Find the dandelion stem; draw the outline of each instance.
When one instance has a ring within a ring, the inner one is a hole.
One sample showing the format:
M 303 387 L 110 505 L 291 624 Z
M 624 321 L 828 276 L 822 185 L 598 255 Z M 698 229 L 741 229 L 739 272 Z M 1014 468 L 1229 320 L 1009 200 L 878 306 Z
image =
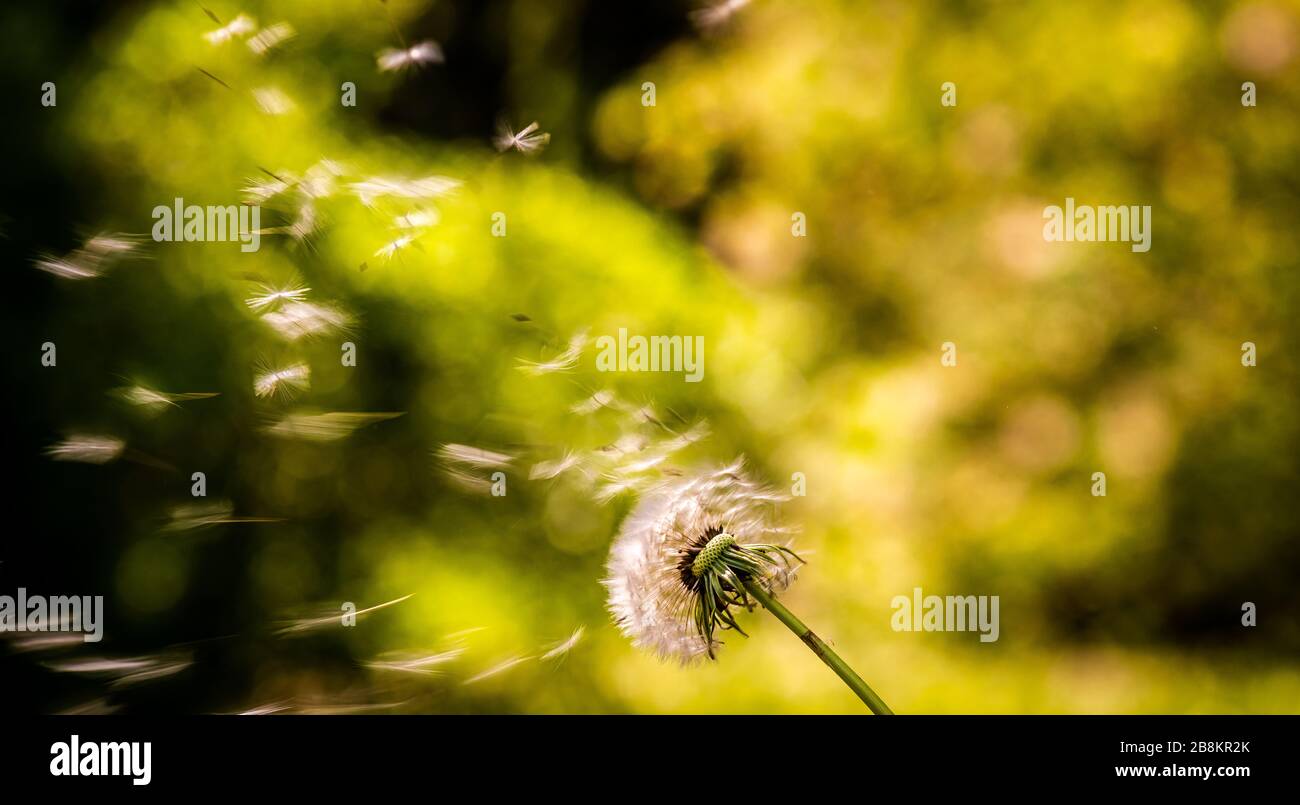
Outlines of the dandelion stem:
M 855 694 L 877 715 L 893 715 L 893 712 L 856 672 L 807 626 L 752 578 L 743 578 L 742 582 L 748 594 L 752 596 L 806 644 L 814 654 L 836 673 Z

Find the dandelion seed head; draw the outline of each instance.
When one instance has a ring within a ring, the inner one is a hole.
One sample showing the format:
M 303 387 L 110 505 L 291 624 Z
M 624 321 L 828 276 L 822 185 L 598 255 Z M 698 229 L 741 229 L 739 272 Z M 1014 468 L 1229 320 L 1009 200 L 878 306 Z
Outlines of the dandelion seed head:
M 713 654 L 719 644 L 712 636 L 713 625 L 701 623 L 701 603 L 708 593 L 704 577 L 693 574 L 694 560 L 718 534 L 732 534 L 742 549 L 760 552 L 766 559 L 754 563 L 751 578 L 773 593 L 785 589 L 793 578 L 793 568 L 785 558 L 785 546 L 765 545 L 770 535 L 783 533 L 776 525 L 772 503 L 782 498 L 769 488 L 749 478 L 741 462 L 695 476 L 667 481 L 650 489 L 624 523 L 610 553 L 604 583 L 608 592 L 607 604 L 617 626 L 638 647 L 687 664 Z M 731 604 L 742 605 L 745 600 L 738 597 L 723 604 L 724 629 Z

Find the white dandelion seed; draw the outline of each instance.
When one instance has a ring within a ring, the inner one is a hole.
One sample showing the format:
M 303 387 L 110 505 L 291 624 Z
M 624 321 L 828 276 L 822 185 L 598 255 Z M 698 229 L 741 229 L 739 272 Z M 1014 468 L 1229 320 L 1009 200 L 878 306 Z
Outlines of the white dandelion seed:
M 532 659 L 532 656 L 516 656 L 505 660 L 463 681 L 462 685 L 471 685 L 492 677 L 496 676 Z
M 741 10 L 749 5 L 750 0 L 719 0 L 709 5 L 691 12 L 690 18 L 699 30 L 706 32 L 713 32 L 727 23 Z
M 418 238 L 418 234 L 407 234 L 399 237 L 383 246 L 375 252 L 374 256 L 382 258 L 385 262 L 389 262 L 399 253 L 404 250 L 413 246 Z
M 119 260 L 130 255 L 138 249 L 139 239 L 132 236 L 123 234 L 99 234 L 87 240 L 83 246 L 61 257 L 47 254 L 40 255 L 34 262 L 37 268 L 65 279 L 90 279 L 100 276 Z
M 453 661 L 463 655 L 464 648 L 455 648 L 445 651 L 432 654 L 387 654 L 365 664 L 369 669 L 431 676 L 442 672 L 441 666 Z
M 283 522 L 283 518 L 253 517 L 237 517 L 233 515 L 233 504 L 227 500 L 178 505 L 172 508 L 169 514 L 169 522 L 161 529 L 165 532 L 173 532 L 193 530 L 221 524 L 237 524 Z
M 569 450 L 564 455 L 555 460 L 538 462 L 531 467 L 529 474 L 529 480 L 546 480 L 553 479 L 572 469 L 581 469 L 582 458 L 576 453 Z
M 413 67 L 418 67 L 428 64 L 439 64 L 444 62 L 444 54 L 439 44 L 432 40 L 426 40 L 404 49 L 389 48 L 382 51 L 376 56 L 377 64 L 381 72 L 401 71 Z
M 108 677 L 112 679 L 110 686 L 115 687 L 129 685 L 179 673 L 193 664 L 192 655 L 180 652 L 165 652 L 159 654 L 125 658 L 83 658 L 65 661 L 44 663 L 46 667 L 56 672 Z
M 114 394 L 127 403 L 140 408 L 149 415 L 155 415 L 169 407 L 179 407 L 179 402 L 217 397 L 218 393 L 168 393 L 158 391 L 139 385 L 114 390 Z
M 513 149 L 524 154 L 533 154 L 538 152 L 550 142 L 550 133 L 539 132 L 539 123 L 535 121 L 516 133 L 507 121 L 503 120 L 498 122 L 498 130 L 497 135 L 494 139 L 494 144 L 498 151 L 503 152 Z
M 281 621 L 275 633 L 280 636 L 291 636 L 322 628 L 343 625 L 345 615 L 358 618 L 406 601 L 416 594 L 410 593 L 392 600 L 350 613 L 345 613 L 336 607 L 325 609 L 326 614 L 303 618 Z
M 543 661 L 548 661 L 554 659 L 563 660 L 581 640 L 585 633 L 585 626 L 579 625 L 567 639 L 560 641 L 549 646 L 547 650 L 540 658 Z
M 614 407 L 617 403 L 617 396 L 610 390 L 601 390 L 594 393 L 585 400 L 570 406 L 570 412 L 581 415 L 588 415 L 604 408 Z
M 320 336 L 335 332 L 345 331 L 353 324 L 350 316 L 337 308 L 323 304 L 294 300 L 281 306 L 279 310 L 263 314 L 261 319 L 281 336 L 291 341 Z
M 299 391 L 304 391 L 310 387 L 310 367 L 304 363 L 295 363 L 279 369 L 264 367 L 255 375 L 253 384 L 255 396 L 264 397 L 279 395 L 288 397 Z
M 728 466 L 690 478 L 671 480 L 651 489 L 625 521 L 611 550 L 604 584 L 608 591 L 608 607 L 618 627 L 638 647 L 686 663 L 713 656 L 719 643 L 712 637 L 715 628 L 737 628 L 729 612 L 732 604 L 743 606 L 750 602 L 730 565 L 721 564 L 720 578 L 729 585 L 716 591 L 708 585 L 720 583 L 710 574 L 696 574 L 697 559 L 716 560 L 729 546 L 739 552 L 753 579 L 770 592 L 782 591 L 794 577 L 786 546 L 766 544 L 768 535 L 781 533 L 775 524 L 772 502 L 780 496 L 747 477 L 740 461 Z
M 230 23 L 215 30 L 204 33 L 203 37 L 210 43 L 214 45 L 222 44 L 236 37 L 245 36 L 255 30 L 257 26 L 255 20 L 245 14 L 241 13 L 234 18 Z
M 582 353 L 588 341 L 588 331 L 584 329 L 576 333 L 571 337 L 565 350 L 558 354 L 549 361 L 537 362 L 520 359 L 518 369 L 526 374 L 537 376 L 553 373 L 569 372 L 576 368 L 581 358 Z
M 277 287 L 265 284 L 260 284 L 256 287 L 259 293 L 245 300 L 245 304 L 251 309 L 258 311 L 276 306 L 285 301 L 301 301 L 312 289 L 308 287 L 295 283 L 281 287 Z
M 112 436 L 88 434 L 74 434 L 47 449 L 47 453 L 53 460 L 98 464 L 104 464 L 119 458 L 124 452 L 126 445 L 124 441 Z
M 418 229 L 424 229 L 437 225 L 440 220 L 440 216 L 436 210 L 426 209 L 418 209 L 394 218 L 394 228 L 401 230 Z
M 292 25 L 286 22 L 279 22 L 265 28 L 247 40 L 246 44 L 257 56 L 263 56 L 273 49 L 283 44 L 296 36 L 296 32 Z
M 402 416 L 406 412 L 332 412 L 320 414 L 291 414 L 278 421 L 263 428 L 263 432 L 279 438 L 321 442 L 337 441 L 346 437 L 359 428 L 378 422 L 389 420 Z
M 441 461 L 452 464 L 459 464 L 481 469 L 496 468 L 507 468 L 516 460 L 515 456 L 505 453 L 492 451 L 461 444 L 447 443 L 439 447 L 435 454 Z
M 279 88 L 267 86 L 253 89 L 252 93 L 257 104 L 261 111 L 269 115 L 276 116 L 287 114 L 297 108 L 293 100 Z
M 434 199 L 452 195 L 463 183 L 447 176 L 432 175 L 423 178 L 413 179 L 398 177 L 372 177 L 362 181 L 350 183 L 347 188 L 366 206 L 373 206 L 375 199 L 388 197 L 410 199 Z

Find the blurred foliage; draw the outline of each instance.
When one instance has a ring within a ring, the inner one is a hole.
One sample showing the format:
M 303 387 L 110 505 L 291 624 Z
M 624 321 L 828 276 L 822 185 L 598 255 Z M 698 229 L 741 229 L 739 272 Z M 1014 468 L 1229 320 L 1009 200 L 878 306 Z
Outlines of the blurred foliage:
M 31 127 L 49 183 L 25 211 L 7 193 L 7 250 L 24 261 L 12 329 L 24 499 L 38 517 L 30 561 L 5 566 L 5 586 L 107 594 L 108 652 L 129 655 L 185 643 L 197 660 L 185 674 L 108 695 L 113 702 L 153 710 L 235 711 L 278 701 L 389 704 L 420 712 L 861 712 L 855 698 L 774 620 L 751 614 L 715 665 L 682 670 L 636 652 L 609 624 L 599 581 L 609 543 L 632 499 L 601 506 L 583 485 L 511 474 L 505 498 L 467 494 L 439 474 L 431 451 L 448 441 L 549 457 L 613 442 L 622 422 L 568 411 L 598 387 L 712 427 L 712 437 L 675 458 L 683 468 L 745 455 L 777 485 L 805 472 L 809 493 L 784 508 L 811 563 L 787 599 L 900 712 L 1296 712 L 1300 697 L 1296 506 L 1300 437 L 1296 392 L 1300 6 L 1294 3 L 754 3 L 711 36 L 690 30 L 685 4 L 643 11 L 642 28 L 596 3 L 280 2 L 210 5 L 223 23 L 243 9 L 263 23 L 289 20 L 298 36 L 264 59 L 238 42 L 207 44 L 213 24 L 193 2 L 134 3 L 99 21 L 66 64 L 40 45 L 75 40 L 46 9 L 6 10 L 17 75 L 58 82 L 59 104 Z M 61 283 L 26 266 L 34 252 L 67 250 L 89 231 L 147 232 L 155 204 L 236 204 L 247 182 L 305 170 L 335 159 L 353 176 L 446 174 L 464 182 L 418 247 L 377 259 L 405 206 L 366 207 L 343 195 L 320 202 L 321 230 L 306 243 L 268 236 L 254 255 L 229 244 L 161 244 L 95 282 Z M 555 354 L 573 332 L 618 330 L 706 337 L 705 377 L 595 373 L 590 351 L 576 373 L 529 377 L 517 363 Z M 297 280 L 356 316 L 349 336 L 288 345 L 243 304 L 255 284 Z M 1153 205 L 1153 248 L 1043 242 L 1041 209 L 1064 200 Z M 1002 638 L 891 632 L 889 600 L 917 586 L 929 593 L 1001 595 Z M 328 445 L 270 439 L 260 427 L 294 409 L 407 412 Z M 66 429 L 107 430 L 174 466 L 52 464 L 39 454 Z M 286 521 L 162 532 L 168 508 L 187 502 L 192 470 L 240 514 Z M 272 631 L 284 613 L 375 604 L 416 594 L 348 629 L 285 640 Z M 107 396 L 126 379 L 161 389 L 222 393 L 145 421 Z M 312 365 L 312 389 L 290 404 L 252 396 L 254 366 L 299 359 Z M 387 652 L 443 649 L 462 641 L 466 651 L 436 677 L 407 677 L 364 667 Z M 441 40 L 448 63 L 398 75 L 377 72 L 373 54 L 397 42 Z M 534 160 L 490 148 L 496 115 L 552 132 L 552 146 Z M 24 667 L 43 693 L 29 705 L 58 710 L 96 693 Z M 297 103 L 288 115 L 262 114 L 250 90 L 272 85 Z M 561 665 L 535 659 L 581 624 L 586 634 Z M 28 360 L 46 339 L 59 344 L 57 373 Z M 339 366 L 339 341 L 358 343 L 357 368 Z M 339 105 L 340 82 L 356 82 L 358 107 Z M 1258 344 L 1259 367 L 1241 367 L 1241 342 Z M 1259 605 L 1259 626 L 1240 626 L 1242 602 Z M 940 366 L 940 344 L 958 344 L 958 367 Z M 958 84 L 958 106 L 939 106 L 942 82 Z M 1244 80 L 1258 84 L 1258 108 L 1239 103 Z M 508 213 L 508 237 L 490 236 L 493 212 Z M 793 212 L 807 215 L 808 238 L 790 236 Z M 1094 471 L 1107 472 L 1107 497 L 1089 494 Z M 468 685 L 496 662 L 533 658 Z M 642 107 L 642 82 L 656 83 L 657 105 Z

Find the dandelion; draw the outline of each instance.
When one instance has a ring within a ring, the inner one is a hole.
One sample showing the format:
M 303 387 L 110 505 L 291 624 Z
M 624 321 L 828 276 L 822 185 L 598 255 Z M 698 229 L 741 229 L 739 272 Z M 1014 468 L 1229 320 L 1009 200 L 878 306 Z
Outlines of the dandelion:
M 386 262 L 390 261 L 400 252 L 413 245 L 419 235 L 413 234 L 403 235 L 388 243 L 375 252 L 374 256 L 380 257 Z
M 262 315 L 262 320 L 284 338 L 293 341 L 306 337 L 313 337 L 347 329 L 351 324 L 351 317 L 339 309 L 326 305 L 296 300 L 283 305 L 279 310 Z
M 241 13 L 225 26 L 203 34 L 204 38 L 211 44 L 216 45 L 224 43 L 238 36 L 244 36 L 256 30 L 257 24 L 253 19 L 246 15 Z
M 568 654 L 581 640 L 585 632 L 585 626 L 578 626 L 568 638 L 558 642 L 548 647 L 545 653 L 541 655 L 540 660 L 547 661 L 554 659 L 563 660 Z
M 161 529 L 166 532 L 172 532 L 192 530 L 220 524 L 260 523 L 282 522 L 282 518 L 252 517 L 237 517 L 233 515 L 233 504 L 229 501 L 223 500 L 210 502 L 178 505 L 171 509 L 168 523 Z
M 750 0 L 719 0 L 709 5 L 691 12 L 690 17 L 697 28 L 704 32 L 709 33 L 713 32 L 730 21 L 732 17 L 749 4 Z
M 461 181 L 443 176 L 435 175 L 416 179 L 388 177 L 372 177 L 363 181 L 350 183 L 348 187 L 365 206 L 372 206 L 376 198 L 390 197 L 412 199 L 432 199 L 449 195 L 461 186 Z
M 437 457 L 444 462 L 454 464 L 460 464 L 482 469 L 493 468 L 505 468 L 511 465 L 515 460 L 515 456 L 507 454 L 455 443 L 448 443 L 441 446 L 436 453 Z
M 581 457 L 573 452 L 567 451 L 559 458 L 554 460 L 538 462 L 531 467 L 529 474 L 529 480 L 549 480 L 557 477 L 571 469 L 577 468 L 581 470 Z
M 257 104 L 261 111 L 269 115 L 276 116 L 287 114 L 295 109 L 296 105 L 290 97 L 276 87 L 268 87 L 253 88 L 252 93 Z
M 300 634 L 318 629 L 337 625 L 342 626 L 347 618 L 358 618 L 403 602 L 413 597 L 416 593 L 410 593 L 392 600 L 350 613 L 342 613 L 335 607 L 326 608 L 326 614 L 283 621 L 275 633 L 280 636 L 288 636 Z
M 588 340 L 586 329 L 580 331 L 570 338 L 567 348 L 549 361 L 536 362 L 519 359 L 520 364 L 517 368 L 524 373 L 536 376 L 546 374 L 572 371 L 577 366 Z
M 139 385 L 118 389 L 114 392 L 119 398 L 129 404 L 140 408 L 150 415 L 155 415 L 169 407 L 179 407 L 179 402 L 191 400 L 206 399 L 218 396 L 218 393 L 168 393 L 158 391 Z
M 589 415 L 604 408 L 611 407 L 618 402 L 615 394 L 608 390 L 601 390 L 594 393 L 588 398 L 571 406 L 570 412 L 580 415 Z
M 297 35 L 292 25 L 286 22 L 279 22 L 265 28 L 246 41 L 249 48 L 258 56 L 262 56 Z
M 399 71 L 428 64 L 443 63 L 444 59 L 443 51 L 437 42 L 430 40 L 426 40 L 404 49 L 387 48 L 377 55 L 377 64 L 381 72 Z
M 47 453 L 53 460 L 98 464 L 104 464 L 119 458 L 124 452 L 126 445 L 124 441 L 116 437 L 88 434 L 76 434 L 69 437 L 63 441 L 48 448 Z
M 713 471 L 667 482 L 650 491 L 625 522 L 611 550 L 607 566 L 608 607 L 618 628 L 638 647 L 684 663 L 715 658 L 718 631 L 731 629 L 745 635 L 735 618 L 739 610 L 750 611 L 759 603 L 792 631 L 877 714 L 890 714 L 889 708 L 837 654 L 775 598 L 791 584 L 800 559 L 785 543 L 767 541 L 771 536 L 785 533 L 776 523 L 772 504 L 784 497 L 747 477 L 741 460 Z
M 264 432 L 280 438 L 322 442 L 336 441 L 346 437 L 356 430 L 367 425 L 400 417 L 405 412 L 331 412 L 320 414 L 291 414 L 276 422 L 263 428 Z
M 42 253 L 34 262 L 37 268 L 65 279 L 88 279 L 100 276 L 117 261 L 133 253 L 139 247 L 137 238 L 122 234 L 99 234 L 87 240 L 83 246 L 61 257 Z
M 366 663 L 366 667 L 374 670 L 398 672 L 429 676 L 438 674 L 441 670 L 440 666 L 455 660 L 464 653 L 464 648 L 454 648 L 446 651 L 427 655 L 393 654 L 384 655 L 384 659 L 379 659 Z
M 513 149 L 524 154 L 533 154 L 539 151 L 549 143 L 550 134 L 538 131 L 539 123 L 534 121 L 517 133 L 513 131 L 508 122 L 503 120 L 498 123 L 498 132 L 494 142 L 498 151 L 503 152 Z
M 500 674 L 534 658 L 530 656 L 515 656 L 507 659 L 463 681 L 462 685 L 470 685 Z
M 296 392 L 306 390 L 310 384 L 310 367 L 304 363 L 295 363 L 280 369 L 264 368 L 254 376 L 254 395 L 261 398 L 280 395 L 290 396 Z
M 276 306 L 284 301 L 301 301 L 311 289 L 305 286 L 294 284 L 279 288 L 264 284 L 257 285 L 259 293 L 245 300 L 246 305 L 253 310 L 261 310 Z
M 400 230 L 413 229 L 423 229 L 436 225 L 440 219 L 440 215 L 434 210 L 418 209 L 394 218 L 394 227 Z

